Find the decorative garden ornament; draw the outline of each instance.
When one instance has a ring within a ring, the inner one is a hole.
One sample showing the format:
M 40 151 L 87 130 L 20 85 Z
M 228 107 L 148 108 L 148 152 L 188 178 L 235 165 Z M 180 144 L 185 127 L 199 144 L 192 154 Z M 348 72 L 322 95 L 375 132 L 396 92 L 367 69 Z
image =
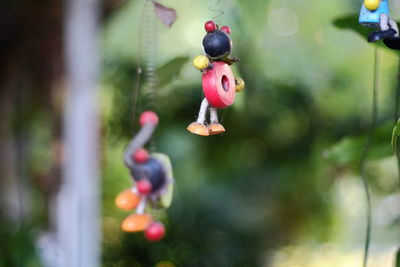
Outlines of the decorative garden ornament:
M 194 134 L 205 136 L 219 134 L 225 132 L 225 128 L 219 123 L 218 118 L 217 109 L 228 107 L 234 103 L 236 92 L 241 92 L 244 88 L 244 81 L 240 78 L 234 78 L 230 65 L 240 60 L 231 56 L 232 42 L 230 37 L 231 29 L 227 26 L 222 26 L 220 29 L 214 21 L 207 21 L 204 26 L 207 33 L 202 42 L 205 55 L 198 55 L 193 60 L 193 66 L 202 72 L 202 84 L 204 95 L 205 96 L 201 104 L 197 120 L 188 126 L 187 130 Z M 210 124 L 206 123 L 206 117 L 208 109 L 210 114 Z
M 121 226 L 124 231 L 129 232 L 145 232 L 145 237 L 150 241 L 158 241 L 164 236 L 165 232 L 164 226 L 159 222 L 154 222 L 153 217 L 145 211 L 147 207 L 157 209 L 166 208 L 170 206 L 172 200 L 174 180 L 172 174 L 172 167 L 169 158 L 165 154 L 157 153 L 150 154 L 143 147 L 151 137 L 158 123 L 158 117 L 153 111 L 147 111 L 141 114 L 140 119 L 141 129 L 129 144 L 125 152 L 124 159 L 126 165 L 129 169 L 135 183 L 132 187 L 121 192 L 115 200 L 116 206 L 126 211 L 135 210 L 135 213 L 130 215 L 123 221 Z

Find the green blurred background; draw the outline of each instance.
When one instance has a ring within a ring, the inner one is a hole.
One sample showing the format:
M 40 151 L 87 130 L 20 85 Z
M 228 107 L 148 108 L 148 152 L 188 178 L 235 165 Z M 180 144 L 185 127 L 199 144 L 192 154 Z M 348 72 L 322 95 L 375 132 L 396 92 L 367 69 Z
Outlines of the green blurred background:
M 245 80 L 246 87 L 232 107 L 220 112 L 227 133 L 205 138 L 191 134 L 184 128 L 195 119 L 202 98 L 201 75 L 191 64 L 191 59 L 202 52 L 203 23 L 217 15 L 208 8 L 216 1 L 172 0 L 160 2 L 177 10 L 178 19 L 169 30 L 157 21 L 156 41 L 149 45 L 140 33 L 141 21 L 145 1 L 124 1 L 106 1 L 101 26 L 101 82 L 102 154 L 102 264 L 109 266 L 361 266 L 366 224 L 366 202 L 359 171 L 361 152 L 371 121 L 372 89 L 374 71 L 374 49 L 357 30 L 364 30 L 357 23 L 356 16 L 341 28 L 335 27 L 334 20 L 357 14 L 362 1 L 279 0 L 222 0 L 216 6 L 225 13 L 215 19 L 218 24 L 231 26 L 234 49 L 233 55 L 241 59 L 234 67 L 234 72 Z M 132 100 L 138 57 L 146 55 L 140 48 L 140 42 L 157 48 L 156 63 L 160 80 L 155 100 L 151 101 L 142 92 L 137 103 L 137 114 L 149 107 L 155 108 L 161 118 L 154 137 L 154 148 L 169 155 L 173 163 L 176 190 L 172 206 L 165 212 L 154 214 L 166 224 L 167 234 L 163 241 L 155 244 L 148 243 L 141 234 L 124 234 L 118 225 L 129 213 L 119 211 L 114 205 L 114 197 L 132 183 L 122 160 L 123 151 L 138 126 L 132 120 Z M 0 266 L 37 266 L 38 262 L 33 243 L 39 230 L 48 227 L 47 201 L 54 175 L 50 143 L 54 143 L 54 118 L 59 112 L 50 86 L 41 96 L 22 101 L 23 110 L 10 118 L 7 133 L 30 140 L 23 164 L 29 188 L 29 214 L 17 228 L 3 211 L 0 232 Z M 379 46 L 379 81 L 378 96 L 379 116 L 366 166 L 367 177 L 371 187 L 373 215 L 370 266 L 394 266 L 400 238 L 400 199 L 397 163 L 390 146 L 391 134 L 395 121 L 394 112 L 399 60 L 398 53 Z M 33 4 L 29 1 L 20 1 L 11 7 L 18 12 Z M 34 94 L 35 84 L 20 91 L 26 97 Z M 399 10 L 394 2 L 392 14 L 397 15 Z M 41 54 L 38 58 L 46 59 L 53 55 Z M 33 44 L 20 42 L 19 46 L 28 47 Z M 26 67 L 25 74 L 33 71 Z

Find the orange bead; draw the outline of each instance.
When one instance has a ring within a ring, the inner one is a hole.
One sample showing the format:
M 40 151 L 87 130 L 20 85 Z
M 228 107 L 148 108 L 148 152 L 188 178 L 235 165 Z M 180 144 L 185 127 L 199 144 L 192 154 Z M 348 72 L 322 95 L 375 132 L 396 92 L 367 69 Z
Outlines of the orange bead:
M 121 225 L 121 228 L 126 232 L 138 232 L 146 230 L 148 226 L 152 223 L 152 217 L 148 214 L 132 214 L 125 218 Z
M 123 191 L 116 197 L 115 202 L 116 206 L 121 209 L 126 211 L 135 209 L 138 205 L 140 201 L 140 196 L 139 196 L 131 191 L 132 190 L 128 189 Z

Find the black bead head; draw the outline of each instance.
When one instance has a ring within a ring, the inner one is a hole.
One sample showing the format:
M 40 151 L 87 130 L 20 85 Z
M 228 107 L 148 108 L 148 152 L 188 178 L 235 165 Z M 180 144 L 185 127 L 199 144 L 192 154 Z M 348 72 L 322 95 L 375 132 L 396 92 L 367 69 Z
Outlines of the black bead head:
M 223 31 L 219 30 L 216 30 L 212 32 L 207 34 L 202 41 L 204 50 L 205 53 L 212 58 L 218 58 L 228 54 L 230 54 L 232 47 L 232 43 L 230 38 L 228 34 Z
M 138 181 L 142 179 L 146 179 L 149 180 L 152 185 L 152 192 L 158 191 L 165 183 L 166 181 L 166 176 L 162 163 L 156 159 L 152 157 L 145 163 L 143 164 L 137 164 L 132 170 L 131 168 L 131 173 L 135 180 Z

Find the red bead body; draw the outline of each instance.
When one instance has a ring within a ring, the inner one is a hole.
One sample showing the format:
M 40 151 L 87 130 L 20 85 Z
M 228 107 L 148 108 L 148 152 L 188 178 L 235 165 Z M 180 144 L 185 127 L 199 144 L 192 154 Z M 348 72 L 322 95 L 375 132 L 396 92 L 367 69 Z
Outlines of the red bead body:
M 236 91 L 235 90 L 235 80 L 232 72 L 228 64 L 220 61 L 212 62 L 213 68 L 204 72 L 202 77 L 202 81 L 203 91 L 205 96 L 209 102 L 210 106 L 218 108 L 224 108 L 229 106 L 234 103 Z

